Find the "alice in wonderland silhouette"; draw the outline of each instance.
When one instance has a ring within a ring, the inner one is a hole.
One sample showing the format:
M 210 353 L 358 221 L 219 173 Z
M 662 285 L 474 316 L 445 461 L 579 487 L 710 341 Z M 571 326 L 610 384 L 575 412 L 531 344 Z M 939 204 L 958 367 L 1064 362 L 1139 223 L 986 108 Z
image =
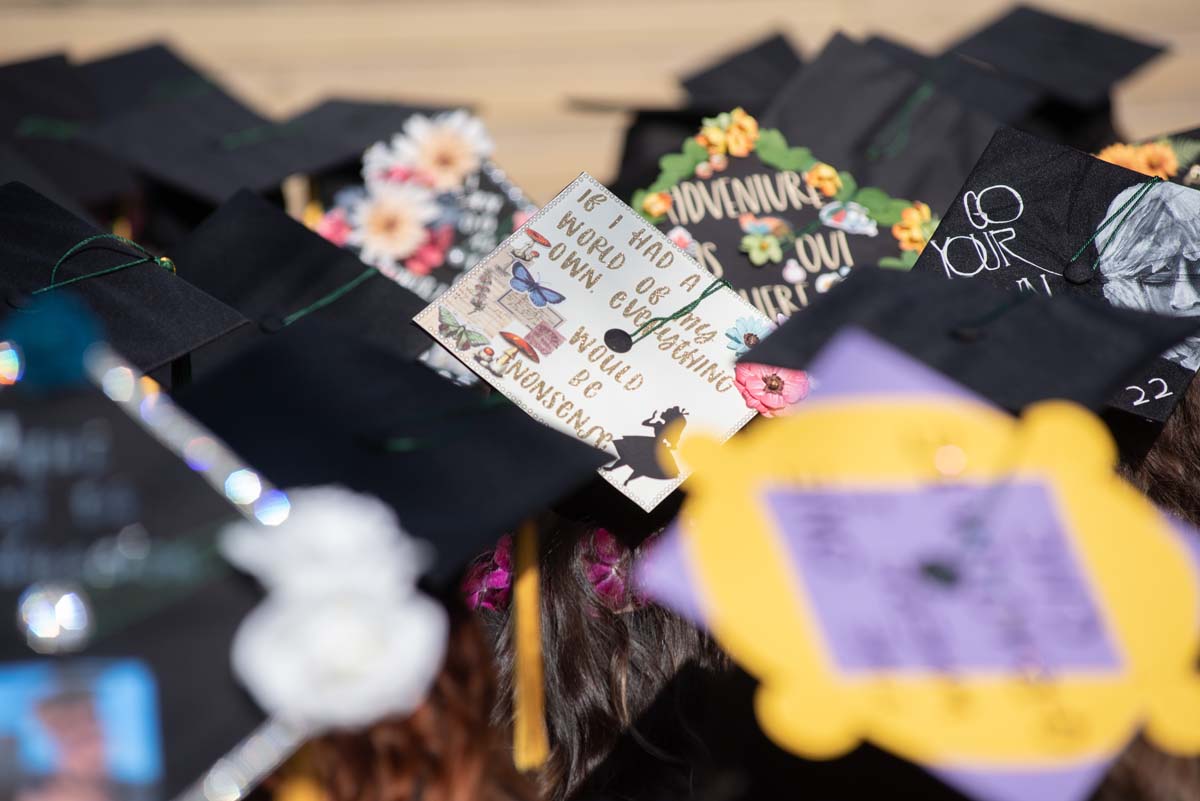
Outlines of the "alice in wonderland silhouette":
M 672 456 L 686 423 L 687 411 L 676 406 L 667 409 L 661 413 L 655 411 L 640 424 L 653 430 L 653 435 L 626 436 L 615 439 L 613 445 L 619 454 L 614 462 L 600 469 L 611 472 L 623 467 L 631 467 L 631 474 L 625 479 L 624 486 L 640 476 L 663 480 L 676 478 L 680 472 Z

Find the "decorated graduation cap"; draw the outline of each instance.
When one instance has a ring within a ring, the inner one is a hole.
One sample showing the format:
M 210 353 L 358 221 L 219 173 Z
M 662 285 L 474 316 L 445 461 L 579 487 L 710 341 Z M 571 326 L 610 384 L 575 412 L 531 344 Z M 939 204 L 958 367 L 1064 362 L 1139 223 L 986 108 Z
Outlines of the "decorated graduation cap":
M 222 526 L 247 516 L 272 525 L 287 518 L 288 500 L 176 407 L 158 386 L 98 340 L 99 328 L 79 299 L 63 293 L 44 296 L 23 312 L 8 311 L 0 322 L 0 484 L 5 500 L 0 522 L 0 591 L 6 611 L 0 645 L 0 696 L 4 697 L 3 738 L 17 744 L 20 756 L 0 781 L 12 792 L 19 786 L 78 797 L 103 790 L 127 797 L 174 797 L 264 719 L 238 684 L 229 665 L 229 644 L 238 623 L 257 599 L 252 583 L 233 573 L 216 555 L 216 533 Z
M 308 317 L 338 321 L 369 342 L 411 360 L 430 348 L 428 336 L 407 322 L 425 305 L 421 300 L 354 256 L 304 227 L 270 202 L 245 189 L 224 204 L 171 252 L 177 265 L 195 286 L 234 308 L 253 323 L 238 333 L 204 348 L 192 358 L 196 376 L 225 360 L 259 336 L 277 334 Z
M 854 265 L 911 266 L 936 223 L 937 198 L 898 192 L 903 187 L 951 196 L 942 179 L 929 183 L 926 176 L 939 170 L 917 169 L 899 150 L 927 147 L 914 137 L 914 127 L 926 125 L 926 103 L 938 109 L 936 125 L 948 124 L 955 115 L 969 123 L 976 120 L 953 101 L 940 102 L 931 88 L 868 49 L 839 36 L 783 90 L 789 99 L 760 119 L 740 107 L 704 118 L 674 151 L 662 157 L 656 179 L 633 194 L 631 205 L 771 320 L 798 312 L 849 274 Z M 816 70 L 812 91 L 827 92 L 827 81 L 862 82 L 864 92 L 845 90 L 844 95 L 880 98 L 878 109 L 867 104 L 839 105 L 819 118 L 795 113 L 797 93 L 787 95 Z M 947 150 L 939 146 L 936 153 L 914 156 L 919 163 L 941 159 Z M 894 118 L 885 127 L 878 113 Z M 867 141 L 879 135 L 879 150 Z
M 856 268 L 849 278 L 743 355 L 743 362 L 807 370 L 822 347 L 845 325 L 860 327 L 1014 413 L 1035 402 L 1055 398 L 1066 399 L 1096 410 L 1103 409 L 1121 387 L 1160 352 L 1182 341 L 1200 327 L 1200 322 L 1131 311 L 1080 297 L 1043 298 L 1032 293 L 1012 294 L 965 280 L 946 281 L 938 276 L 882 269 Z
M 830 341 L 810 366 L 818 387 L 792 416 L 764 423 L 722 447 L 698 440 L 684 455 L 698 466 L 677 529 L 645 557 L 639 571 L 643 590 L 703 622 L 734 660 L 761 683 L 754 700 L 759 726 L 780 747 L 808 760 L 841 759 L 865 741 L 903 757 L 979 801 L 1082 801 L 1139 728 L 1156 747 L 1181 756 L 1200 752 L 1200 678 L 1194 658 L 1200 645 L 1200 534 L 1164 514 L 1115 474 L 1116 448 L 1099 420 L 1075 404 L 1055 400 L 1034 404 L 1017 420 L 947 378 L 858 329 L 849 328 Z
M 1011 129 L 1001 129 L 990 143 L 913 270 L 967 285 L 989 284 L 1009 291 L 1058 296 L 1081 295 L 1121 308 L 1194 320 L 1200 311 L 1195 262 L 1200 191 L 1138 173 Z M 1148 420 L 1163 421 L 1169 415 L 1200 364 L 1197 338 L 1188 337 L 1132 373 L 1112 403 L 1116 407 Z
M 0 143 L 16 151 L 53 182 L 65 196 L 84 206 L 97 207 L 115 203 L 135 191 L 134 175 L 117 158 L 85 140 L 87 133 L 96 121 L 99 110 L 90 86 L 63 55 L 51 55 L 26 61 L 0 66 Z
M 1049 98 L 1038 110 L 1031 129 L 1050 136 L 1056 129 L 1066 140 L 1079 147 L 1092 148 L 1102 145 L 1112 130 L 1110 93 L 1113 86 L 1162 52 L 1163 47 L 1022 5 L 1014 8 L 947 48 L 946 54 L 963 58 L 1008 77 L 1025 82 Z
M 22 184 L 10 183 L 0 187 L 0 280 L 6 300 L 6 310 L 24 310 L 30 298 L 67 291 L 81 297 L 107 328 L 108 342 L 137 368 L 147 372 L 163 367 L 242 325 L 246 320 L 236 311 L 186 281 L 168 258 L 156 256 L 135 243 L 100 231 Z
M 411 112 L 400 123 L 398 113 L 384 119 L 397 126 L 391 135 L 370 145 L 361 156 L 361 177 L 332 194 L 330 207 L 313 224 L 321 235 L 357 254 L 362 260 L 428 302 L 445 292 L 458 277 L 497 247 L 532 211 L 533 206 L 490 158 L 494 146 L 482 121 L 465 108 L 434 113 Z M 324 116 L 336 116 L 341 123 L 353 108 Z M 539 245 L 536 241 L 528 242 L 530 249 Z
M 895 195 L 921 199 L 938 212 L 950 201 L 994 131 L 995 120 L 962 104 L 954 95 L 940 89 L 933 80 L 900 65 L 885 54 L 837 33 L 810 64 L 780 89 L 761 121 L 765 127 L 778 128 L 792 146 L 804 146 L 838 169 L 850 172 L 862 186 L 878 186 Z M 843 101 L 853 96 L 853 104 Z
M 742 49 L 726 54 L 712 63 L 685 75 L 680 82 L 688 94 L 690 104 L 700 108 L 721 108 L 741 106 L 752 112 L 763 111 L 771 100 L 780 83 L 801 69 L 803 62 L 790 41 L 783 34 L 773 34 Z

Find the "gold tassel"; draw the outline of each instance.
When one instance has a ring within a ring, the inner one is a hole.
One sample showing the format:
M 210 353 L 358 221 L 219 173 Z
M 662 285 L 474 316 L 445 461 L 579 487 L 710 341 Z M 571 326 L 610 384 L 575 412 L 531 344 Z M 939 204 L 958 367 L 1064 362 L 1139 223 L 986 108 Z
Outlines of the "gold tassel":
M 541 642 L 538 555 L 538 532 L 535 522 L 527 521 L 521 525 L 517 533 L 515 553 L 516 580 L 514 591 L 516 650 L 516 673 L 514 691 L 514 765 L 522 772 L 542 767 L 548 756 L 548 737 L 545 721 L 543 660 Z

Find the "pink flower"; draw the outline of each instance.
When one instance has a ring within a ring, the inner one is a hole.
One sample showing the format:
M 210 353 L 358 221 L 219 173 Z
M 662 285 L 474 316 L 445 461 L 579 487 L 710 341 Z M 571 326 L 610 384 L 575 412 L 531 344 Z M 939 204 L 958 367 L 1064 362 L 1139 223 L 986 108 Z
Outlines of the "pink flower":
M 316 232 L 327 240 L 340 247 L 344 246 L 351 232 L 351 227 L 344 208 L 334 208 L 325 214 L 317 224 Z
M 599 528 L 592 534 L 591 547 L 581 556 L 586 576 L 606 607 L 612 611 L 620 611 L 626 606 L 627 598 L 625 570 L 622 564 L 627 553 L 627 548 L 605 529 Z
M 418 275 L 427 275 L 444 263 L 446 253 L 453 241 L 453 229 L 449 226 L 441 226 L 429 231 L 424 242 L 417 249 L 405 262 L 405 267 L 411 272 Z
M 410 182 L 428 188 L 432 188 L 434 184 L 433 178 L 426 173 L 412 167 L 400 165 L 393 165 L 379 172 L 379 178 L 386 182 L 399 183 L 406 183 Z
M 516 231 L 530 219 L 531 219 L 535 212 L 534 210 L 519 210 L 513 213 L 512 218 L 513 230 Z
M 496 611 L 507 607 L 510 598 L 512 579 L 512 537 L 505 535 L 497 544 L 496 548 L 489 556 L 476 562 L 469 570 L 463 582 L 462 588 L 468 608 L 473 611 L 481 609 Z
M 754 409 L 765 417 L 772 417 L 788 406 L 803 400 L 809 392 L 809 380 L 805 372 L 761 364 L 749 363 L 740 363 L 735 368 L 735 385 L 748 407 Z

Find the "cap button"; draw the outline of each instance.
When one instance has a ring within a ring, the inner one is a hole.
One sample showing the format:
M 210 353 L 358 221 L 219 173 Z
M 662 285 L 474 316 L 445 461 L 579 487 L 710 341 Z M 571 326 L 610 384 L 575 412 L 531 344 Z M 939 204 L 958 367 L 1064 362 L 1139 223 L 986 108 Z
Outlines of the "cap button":
M 31 296 L 16 288 L 10 288 L 4 291 L 4 299 L 6 304 L 13 309 L 23 309 L 28 307 L 32 300 Z
M 951 330 L 951 336 L 956 340 L 963 343 L 972 343 L 977 341 L 982 338 L 983 332 L 981 328 L 970 326 L 960 326 Z
M 276 316 L 266 316 L 259 320 L 259 326 L 261 331 L 268 334 L 275 333 L 281 330 L 285 327 L 284 321 L 280 318 Z
M 1063 273 L 1064 279 L 1071 284 L 1080 285 L 1086 284 L 1090 282 L 1094 275 L 1094 268 L 1081 262 L 1073 262 L 1067 266 Z
M 621 329 L 614 328 L 607 331 L 604 335 L 604 341 L 606 346 L 612 351 L 618 353 L 627 353 L 632 347 L 632 336 L 627 332 Z

